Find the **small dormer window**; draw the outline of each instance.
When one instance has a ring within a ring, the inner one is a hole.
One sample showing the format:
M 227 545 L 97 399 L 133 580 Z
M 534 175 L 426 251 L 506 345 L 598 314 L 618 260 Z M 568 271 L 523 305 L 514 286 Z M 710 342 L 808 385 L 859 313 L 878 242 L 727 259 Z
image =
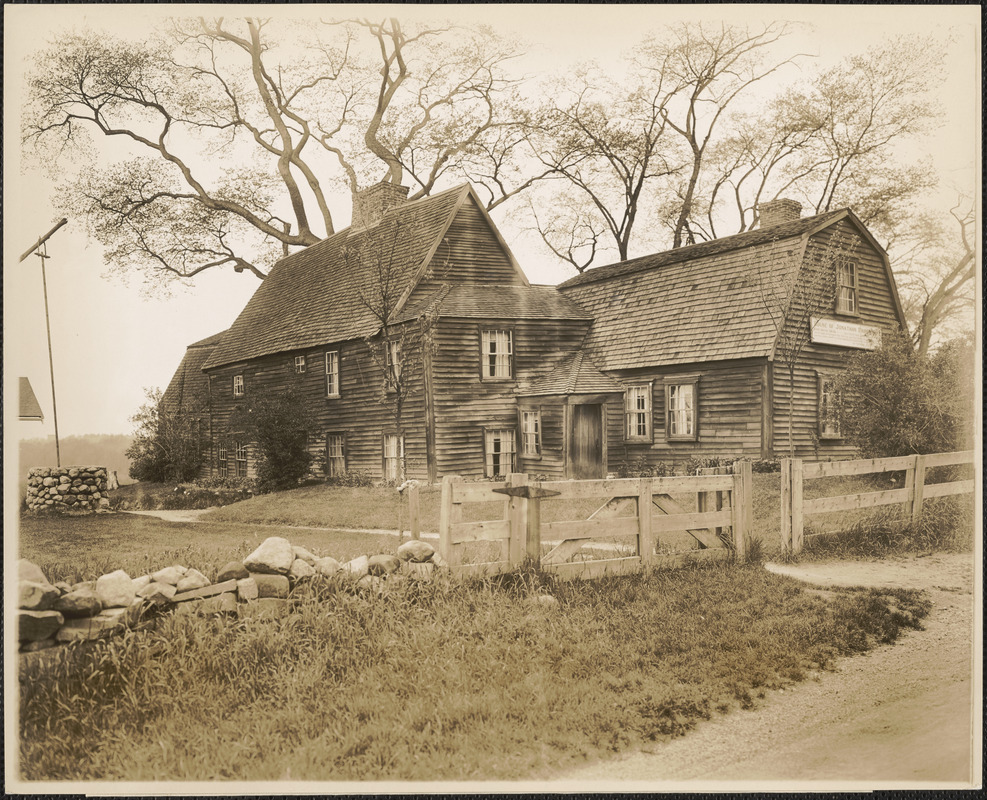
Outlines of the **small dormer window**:
M 837 296 L 836 313 L 846 315 L 858 315 L 857 291 L 857 279 L 856 266 L 854 262 L 845 262 L 837 266 Z

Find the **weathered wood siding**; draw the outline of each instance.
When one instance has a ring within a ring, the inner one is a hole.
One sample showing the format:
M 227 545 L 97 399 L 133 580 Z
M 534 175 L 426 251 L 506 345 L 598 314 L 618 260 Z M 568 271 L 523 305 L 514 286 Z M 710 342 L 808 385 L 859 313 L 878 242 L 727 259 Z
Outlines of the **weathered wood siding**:
M 468 319 L 443 319 L 435 327 L 436 352 L 432 374 L 435 403 L 436 460 L 439 475 L 454 474 L 472 478 L 482 477 L 484 472 L 484 428 L 518 430 L 517 397 L 514 393 L 519 375 L 531 377 L 547 374 L 562 356 L 578 349 L 588 327 L 588 322 L 554 320 Z M 507 380 L 481 379 L 481 330 L 506 330 L 513 330 L 514 378 Z M 558 422 L 552 414 L 542 418 L 547 430 L 544 434 L 553 442 L 562 437 L 560 412 Z M 558 456 L 544 456 L 536 472 L 558 475 L 555 459 L 561 459 L 561 451 Z
M 709 364 L 688 364 L 611 372 L 610 376 L 627 386 L 652 382 L 653 442 L 626 441 L 623 403 L 607 403 L 608 471 L 617 472 L 623 463 L 632 467 L 642 461 L 651 466 L 661 462 L 673 467 L 679 467 L 692 456 L 706 456 L 760 458 L 762 454 L 762 401 L 764 394 L 764 362 L 762 358 Z M 669 440 L 666 435 L 665 414 L 665 385 L 692 376 L 697 377 L 698 436 L 696 441 Z
M 517 423 L 519 452 L 518 465 L 519 470 L 533 476 L 545 476 L 551 479 L 564 479 L 564 426 L 565 420 L 564 407 L 564 397 L 536 397 L 518 399 L 518 410 L 540 410 L 542 450 L 540 457 L 534 458 L 520 455 L 521 443 L 521 433 L 520 422 Z
M 856 265 L 858 314 L 850 316 L 836 314 L 835 304 L 821 313 L 822 317 L 879 327 L 888 333 L 898 327 L 892 288 L 880 256 L 868 242 L 859 236 L 850 221 L 844 220 L 811 238 L 806 248 L 806 258 L 825 258 L 827 248 L 836 247 L 846 252 Z M 804 348 L 795 369 L 794 392 L 793 435 L 796 457 L 818 459 L 836 459 L 854 457 L 855 451 L 844 439 L 819 439 L 818 375 L 834 375 L 842 370 L 848 354 L 859 351 L 845 347 L 809 342 Z M 773 366 L 773 449 L 776 456 L 785 458 L 789 453 L 789 374 L 787 365 L 777 359 Z
M 364 472 L 375 478 L 382 477 L 383 455 L 383 433 L 396 433 L 397 427 L 394 415 L 394 395 L 383 393 L 383 372 L 371 357 L 367 344 L 359 339 L 346 342 L 259 358 L 241 365 L 226 366 L 210 371 L 211 425 L 214 444 L 210 456 L 211 474 L 218 475 L 217 443 L 227 429 L 230 415 L 236 405 L 258 391 L 279 392 L 291 387 L 302 397 L 313 419 L 309 437 L 309 451 L 313 454 L 312 472 L 322 474 L 326 432 L 345 434 L 346 470 Z M 419 368 L 403 407 L 402 420 L 405 436 L 407 477 L 427 480 L 424 416 L 424 396 Z M 340 354 L 340 397 L 326 397 L 325 352 L 335 350 Z M 244 374 L 245 396 L 239 399 L 232 396 L 232 377 L 237 374 Z M 256 477 L 257 446 L 251 445 L 248 454 L 248 477 Z M 297 355 L 306 356 L 305 373 L 295 373 L 294 360 Z M 229 473 L 233 474 L 232 459 Z M 407 360 L 415 355 L 405 354 Z
M 442 283 L 522 284 L 521 278 L 472 197 L 467 197 L 435 252 L 428 273 L 418 287 L 425 287 Z

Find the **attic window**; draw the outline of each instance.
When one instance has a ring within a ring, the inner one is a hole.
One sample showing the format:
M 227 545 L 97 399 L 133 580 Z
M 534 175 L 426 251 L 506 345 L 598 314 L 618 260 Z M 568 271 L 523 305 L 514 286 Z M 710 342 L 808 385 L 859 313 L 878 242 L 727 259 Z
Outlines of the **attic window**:
M 837 267 L 837 296 L 836 313 L 846 315 L 858 315 L 857 292 L 857 279 L 856 266 L 854 262 L 844 262 Z
M 245 394 L 244 378 L 242 374 L 233 376 L 232 388 L 234 397 L 241 397 Z
M 481 334 L 481 374 L 484 379 L 508 379 L 512 377 L 513 371 L 513 343 L 512 330 L 499 330 L 495 331 L 483 330 Z
M 306 359 L 304 355 L 299 355 L 294 357 L 294 373 L 299 374 L 305 373 L 306 369 Z

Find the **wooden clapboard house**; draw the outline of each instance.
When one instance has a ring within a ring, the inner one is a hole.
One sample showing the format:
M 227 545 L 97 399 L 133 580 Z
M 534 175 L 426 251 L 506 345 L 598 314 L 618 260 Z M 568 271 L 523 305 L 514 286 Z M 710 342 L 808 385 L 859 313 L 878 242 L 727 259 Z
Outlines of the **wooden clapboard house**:
M 551 477 L 600 478 L 626 464 L 681 463 L 693 455 L 765 458 L 788 450 L 788 372 L 778 367 L 779 321 L 763 289 L 810 261 L 828 258 L 837 242 L 841 257 L 834 271 L 833 305 L 821 311 L 796 367 L 794 437 L 797 454 L 840 457 L 851 453 L 826 413 L 831 399 L 827 382 L 849 350 L 872 346 L 878 332 L 904 323 L 886 254 L 849 209 L 802 219 L 791 200 L 763 207 L 761 227 L 753 231 L 595 269 L 555 287 L 531 285 L 469 185 L 409 203 L 405 188 L 380 183 L 356 197 L 353 226 L 279 262 L 228 331 L 192 346 L 169 389 L 202 381 L 210 447 L 206 473 L 253 476 L 257 457 L 254 445 L 230 424 L 232 410 L 256 393 L 292 390 L 305 401 L 315 423 L 308 437 L 316 469 L 331 476 L 354 470 L 393 481 L 403 477 L 433 480 L 448 473 L 476 479 L 518 471 Z

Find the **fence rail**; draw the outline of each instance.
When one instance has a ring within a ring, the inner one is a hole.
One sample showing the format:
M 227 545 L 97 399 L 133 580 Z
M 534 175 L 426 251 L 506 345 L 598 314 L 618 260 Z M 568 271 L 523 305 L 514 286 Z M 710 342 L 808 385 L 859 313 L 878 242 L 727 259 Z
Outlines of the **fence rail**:
M 564 577 L 591 577 L 640 571 L 650 564 L 670 563 L 677 558 L 656 554 L 656 533 L 688 531 L 704 550 L 726 550 L 722 538 L 715 535 L 729 527 L 731 549 L 743 558 L 746 538 L 752 526 L 752 476 L 749 462 L 737 462 L 730 474 L 677 477 L 580 481 L 531 481 L 526 474 L 513 474 L 503 482 L 468 483 L 453 475 L 442 480 L 439 551 L 456 574 L 491 575 L 506 571 L 528 558 L 540 564 L 543 568 Z M 602 505 L 587 518 L 541 522 L 541 498 L 550 493 L 553 500 L 570 501 L 601 497 Z M 626 539 L 634 554 L 588 561 L 571 561 L 588 540 L 602 538 Z M 497 559 L 477 564 L 463 564 L 463 547 L 478 541 L 502 542 L 501 551 Z M 497 519 L 463 522 L 464 504 L 500 502 L 503 510 Z M 696 494 L 698 511 L 682 511 L 669 494 Z M 554 549 L 542 556 L 542 538 L 555 543 Z M 713 492 L 719 500 L 715 505 L 703 501 Z
M 847 461 L 804 463 L 801 459 L 783 459 L 781 463 L 781 532 L 782 548 L 797 554 L 804 546 L 804 515 L 878 507 L 883 505 L 904 504 L 908 507 L 913 523 L 921 519 L 923 500 L 975 491 L 975 481 L 968 479 L 925 485 L 927 470 L 933 467 L 973 464 L 974 450 L 945 453 Z M 829 477 L 895 472 L 905 471 L 905 486 L 899 489 L 826 497 L 809 500 L 804 499 L 804 481 Z

